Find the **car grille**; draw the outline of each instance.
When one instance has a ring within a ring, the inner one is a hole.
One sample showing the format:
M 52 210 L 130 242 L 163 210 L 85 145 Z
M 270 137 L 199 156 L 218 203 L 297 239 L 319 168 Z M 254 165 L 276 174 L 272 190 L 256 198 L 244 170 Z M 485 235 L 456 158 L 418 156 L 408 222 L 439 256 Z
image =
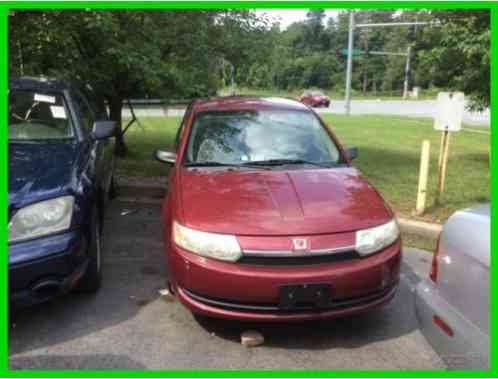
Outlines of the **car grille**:
M 304 305 L 296 306 L 289 310 L 280 308 L 278 304 L 266 303 L 255 303 L 235 302 L 231 300 L 209 297 L 196 293 L 189 289 L 183 289 L 189 296 L 195 300 L 205 304 L 231 310 L 245 310 L 265 312 L 272 311 L 276 311 L 286 313 L 299 311 L 340 309 L 370 303 L 383 298 L 393 295 L 397 287 L 396 285 L 392 285 L 380 290 L 379 290 L 357 297 L 334 299 L 332 303 L 326 308 L 318 308 L 312 305 L 302 304 Z
M 243 256 L 236 262 L 240 264 L 255 265 L 286 266 L 307 265 L 311 265 L 328 263 L 359 259 L 360 257 L 356 251 L 348 251 L 334 254 L 301 256 L 296 257 L 284 256 L 280 257 L 272 256 L 273 257 L 263 256 L 259 257 L 254 255 L 248 256 Z

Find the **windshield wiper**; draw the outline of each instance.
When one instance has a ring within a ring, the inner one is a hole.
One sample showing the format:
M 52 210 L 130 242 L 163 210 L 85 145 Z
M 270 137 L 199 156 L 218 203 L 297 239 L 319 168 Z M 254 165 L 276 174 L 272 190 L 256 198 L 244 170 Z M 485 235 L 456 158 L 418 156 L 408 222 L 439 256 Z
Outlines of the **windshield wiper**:
M 325 163 L 327 162 L 318 162 L 310 161 L 299 159 L 270 159 L 268 160 L 254 161 L 248 162 L 248 164 L 260 166 L 276 166 L 292 164 L 305 164 L 329 168 L 337 164 L 333 162 Z
M 228 163 L 213 161 L 204 161 L 202 162 L 191 162 L 185 163 L 186 168 L 187 167 L 226 167 L 247 168 L 268 169 L 270 169 L 268 167 L 264 167 L 260 165 L 254 165 L 250 164 L 253 162 L 243 163 L 245 164 Z

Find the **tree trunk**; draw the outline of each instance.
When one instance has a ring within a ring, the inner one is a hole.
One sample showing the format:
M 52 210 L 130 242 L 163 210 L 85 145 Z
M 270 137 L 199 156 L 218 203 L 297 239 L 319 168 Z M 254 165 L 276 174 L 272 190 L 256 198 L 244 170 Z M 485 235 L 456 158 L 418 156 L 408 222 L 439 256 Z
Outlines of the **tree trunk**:
M 368 87 L 368 81 L 367 70 L 366 67 L 363 73 L 363 78 L 362 91 L 364 95 L 367 91 Z
M 363 77 L 362 90 L 363 94 L 366 94 L 368 87 L 368 60 L 366 60 L 363 66 Z M 368 31 L 364 36 L 364 51 L 368 53 Z
M 119 97 L 113 97 L 109 99 L 108 98 L 110 114 L 110 119 L 117 122 L 118 126 L 118 131 L 116 134 L 116 148 L 115 153 L 120 157 L 125 157 L 127 154 L 127 148 L 124 140 L 124 136 L 122 132 L 122 117 L 123 99 Z

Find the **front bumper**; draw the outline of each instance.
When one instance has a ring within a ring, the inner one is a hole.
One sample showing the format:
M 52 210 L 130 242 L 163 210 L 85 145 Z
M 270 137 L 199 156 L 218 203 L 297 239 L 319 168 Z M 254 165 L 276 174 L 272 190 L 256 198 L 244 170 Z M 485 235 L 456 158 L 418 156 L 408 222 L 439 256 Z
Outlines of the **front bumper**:
M 9 304 L 15 307 L 23 307 L 43 302 L 69 291 L 85 273 L 87 264 L 86 247 L 86 242 L 79 231 L 72 231 L 65 233 L 41 238 L 34 240 L 9 245 L 9 269 L 8 273 L 9 293 Z
M 235 263 L 223 262 L 205 258 L 182 250 L 173 245 L 168 255 L 172 287 L 182 302 L 194 312 L 216 317 L 255 320 L 300 320 L 337 317 L 364 311 L 386 303 L 394 296 L 399 279 L 399 273 L 401 258 L 401 243 L 398 241 L 388 248 L 369 257 L 335 261 L 327 263 L 286 266 Z M 333 301 L 331 307 L 321 308 L 284 310 L 278 308 L 281 286 L 307 284 L 311 283 L 330 284 Z
M 394 296 L 398 287 L 394 285 L 385 290 L 358 298 L 338 301 L 336 305 L 326 309 L 313 309 L 294 311 L 286 311 L 280 310 L 275 306 L 258 307 L 257 305 L 252 305 L 236 303 L 229 303 L 202 297 L 180 287 L 176 287 L 176 292 L 182 303 L 196 313 L 213 317 L 242 320 L 265 321 L 296 321 L 316 319 L 327 319 L 345 316 L 371 310 L 384 304 L 391 300 Z

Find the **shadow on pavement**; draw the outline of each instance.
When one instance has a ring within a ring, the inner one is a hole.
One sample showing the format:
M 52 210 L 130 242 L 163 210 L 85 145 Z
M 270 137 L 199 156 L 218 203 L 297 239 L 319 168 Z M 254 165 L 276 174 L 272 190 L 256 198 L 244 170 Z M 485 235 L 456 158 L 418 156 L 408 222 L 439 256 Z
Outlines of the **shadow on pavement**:
M 12 312 L 9 316 L 9 355 L 16 354 L 46 346 L 53 345 L 106 329 L 131 319 L 145 306 L 158 298 L 158 290 L 165 287 L 165 266 L 163 256 L 159 208 L 119 203 L 112 203 L 106 215 L 103 266 L 103 282 L 102 287 L 97 294 L 77 294 L 69 293 L 50 302 Z M 122 217 L 121 213 L 131 209 L 132 213 Z
M 35 355 L 27 357 L 18 357 L 10 359 L 9 364 L 9 369 L 14 370 L 22 369 L 28 367 L 33 370 L 40 369 L 113 369 L 117 368 L 124 369 L 142 369 L 146 368 L 138 362 L 126 356 L 116 355 L 99 355 Z
M 337 347 L 346 348 L 357 348 L 378 341 L 394 339 L 412 332 L 418 328 L 413 306 L 413 295 L 408 285 L 402 281 L 395 298 L 387 305 L 368 312 L 347 317 L 325 320 L 279 323 L 243 322 L 231 320 L 221 320 L 200 316 L 195 316 L 198 323 L 209 333 L 213 333 L 219 337 L 240 344 L 240 333 L 249 330 L 257 330 L 265 336 L 265 346 L 281 347 L 289 349 L 310 349 L 314 350 L 329 349 Z
M 393 301 L 382 308 L 352 317 L 323 321 L 291 323 L 248 323 L 220 320 L 194 318 L 190 312 L 177 301 L 168 303 L 159 299 L 158 290 L 165 287 L 166 270 L 163 249 L 159 207 L 120 203 L 113 203 L 106 217 L 106 237 L 103 288 L 95 295 L 68 295 L 53 302 L 27 309 L 14 316 L 9 327 L 9 360 L 11 369 L 30 368 L 237 368 L 426 368 L 441 367 L 440 361 L 428 347 L 419 332 L 413 305 L 413 295 L 408 284 L 403 280 Z M 249 350 L 240 344 L 240 333 L 249 329 L 256 329 L 265 335 L 265 345 Z M 121 215 L 130 209 L 134 212 Z

